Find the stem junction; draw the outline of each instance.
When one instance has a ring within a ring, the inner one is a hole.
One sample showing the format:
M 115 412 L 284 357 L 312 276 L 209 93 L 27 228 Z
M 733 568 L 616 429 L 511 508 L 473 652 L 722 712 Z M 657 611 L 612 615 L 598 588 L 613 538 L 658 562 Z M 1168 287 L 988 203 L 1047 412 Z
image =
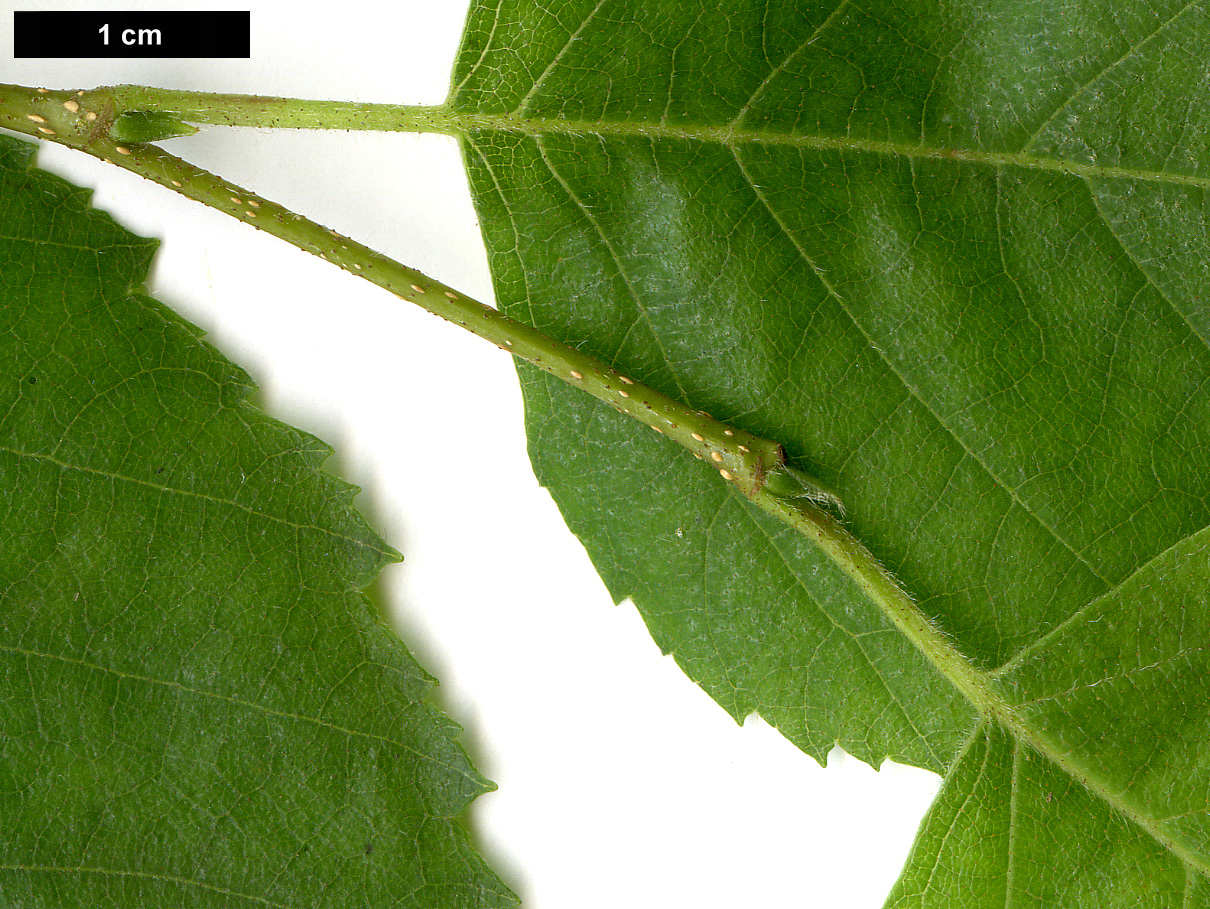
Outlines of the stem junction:
M 463 327 L 517 357 L 581 389 L 679 443 L 710 466 L 754 504 L 808 537 L 842 568 L 907 637 L 981 710 L 1017 730 L 1020 724 L 985 679 L 922 612 L 883 566 L 820 505 L 840 509 L 840 500 L 826 485 L 788 465 L 781 445 L 731 426 L 642 384 L 577 349 L 567 346 L 475 299 L 267 199 L 194 166 L 148 143 L 192 131 L 191 122 L 265 127 L 393 129 L 461 134 L 456 118 L 442 108 L 417 108 L 184 92 L 127 85 L 74 92 L 0 85 L 0 127 L 67 145 L 117 165 L 287 241 Z

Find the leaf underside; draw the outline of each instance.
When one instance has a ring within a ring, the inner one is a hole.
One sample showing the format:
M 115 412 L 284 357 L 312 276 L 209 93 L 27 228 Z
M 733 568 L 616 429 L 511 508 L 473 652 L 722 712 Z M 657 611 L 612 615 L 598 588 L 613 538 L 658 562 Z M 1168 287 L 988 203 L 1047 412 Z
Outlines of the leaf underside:
M 458 114 L 491 114 L 502 126 L 468 133 L 462 146 L 504 310 L 715 416 L 784 444 L 792 461 L 839 490 L 853 532 L 889 568 L 1031 734 L 1013 734 L 978 716 L 839 571 L 669 442 L 531 368 L 521 368 L 533 462 L 616 597 L 632 596 L 661 647 L 738 719 L 756 711 L 821 760 L 834 742 L 875 765 L 888 756 L 947 774 L 891 904 L 927 906 L 1207 906 L 1210 895 L 1210 584 L 1210 232 L 1207 227 L 1210 16 L 1204 4 L 999 2 L 682 4 L 576 0 L 539 4 L 483 0 L 471 10 L 448 105 Z
M 349 506 L 355 489 L 320 469 L 331 450 L 318 440 L 266 417 L 246 403 L 251 380 L 200 340 L 198 331 L 140 292 L 155 246 L 87 207 L 87 193 L 29 166 L 30 147 L 0 136 L 0 663 L 0 904 L 8 906 L 380 906 L 449 907 L 514 905 L 512 897 L 472 850 L 457 815 L 487 787 L 454 740 L 458 728 L 427 703 L 433 684 L 358 592 L 395 554 Z

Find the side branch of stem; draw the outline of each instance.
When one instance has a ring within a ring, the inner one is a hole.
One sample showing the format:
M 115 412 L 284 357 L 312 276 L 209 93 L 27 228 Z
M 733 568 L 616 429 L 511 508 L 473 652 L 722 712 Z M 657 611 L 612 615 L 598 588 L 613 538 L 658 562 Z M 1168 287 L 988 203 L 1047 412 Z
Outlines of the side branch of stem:
M 418 271 L 394 261 L 345 236 L 291 212 L 280 205 L 192 165 L 151 144 L 117 140 L 111 132 L 97 127 L 116 123 L 128 112 L 109 89 L 73 93 L 0 86 L 0 126 L 57 141 L 94 155 L 234 217 L 316 255 L 478 335 L 510 353 L 583 390 L 681 444 L 751 499 L 762 490 L 771 476 L 794 479 L 801 494 L 810 496 L 823 487 L 787 469 L 781 445 L 728 425 L 644 385 L 576 349 L 562 343 Z M 175 115 L 188 118 L 187 111 Z
M 202 116 L 209 96 L 125 87 L 74 93 L 0 86 L 0 126 L 66 144 L 92 154 L 285 240 L 469 330 L 515 356 L 579 388 L 676 441 L 712 467 L 757 506 L 798 530 L 832 558 L 979 710 L 1015 728 L 1016 720 L 980 674 L 924 615 L 877 560 L 816 502 L 840 504 L 828 488 L 788 466 L 780 444 L 728 425 L 621 374 L 592 357 L 357 242 L 146 143 L 121 143 L 102 127 L 131 110 L 151 109 L 153 97 L 166 103 L 154 109 L 194 122 L 238 122 L 215 115 Z M 302 117 L 310 103 L 246 97 L 246 124 L 279 125 L 270 111 L 294 111 L 288 115 Z M 235 106 L 224 96 L 226 117 Z

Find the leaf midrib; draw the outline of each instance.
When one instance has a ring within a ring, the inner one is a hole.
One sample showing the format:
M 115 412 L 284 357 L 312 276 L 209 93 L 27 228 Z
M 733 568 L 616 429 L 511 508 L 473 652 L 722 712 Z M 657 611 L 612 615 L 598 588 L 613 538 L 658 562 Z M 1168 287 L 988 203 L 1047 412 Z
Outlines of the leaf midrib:
M 884 686 L 892 702 L 929 752 L 938 762 L 938 766 L 944 766 L 945 761 L 937 752 L 932 742 L 918 727 L 910 712 L 895 694 L 891 685 L 887 682 L 883 671 L 867 651 L 862 640 L 841 624 L 820 604 L 763 523 L 757 519 L 757 515 L 733 489 L 727 489 L 733 500 L 739 500 L 741 515 L 762 535 L 779 558 L 795 584 L 803 591 L 818 613 L 824 617 L 861 654 L 870 670 Z
M 732 125 L 714 126 L 702 124 L 673 125 L 659 122 L 612 120 L 586 120 L 469 112 L 460 112 L 449 105 L 431 109 L 439 131 L 466 136 L 478 131 L 503 131 L 537 138 L 551 135 L 590 136 L 604 138 L 692 141 L 715 144 L 730 148 L 747 145 L 757 145 L 841 152 L 853 152 L 914 160 L 931 160 L 991 167 L 1010 167 L 1089 178 L 1134 180 L 1140 182 L 1210 189 L 1210 176 L 1110 165 L 1100 165 L 1020 152 L 1002 152 L 863 138 L 845 138 L 813 134 L 789 134 L 768 130 L 746 129 Z

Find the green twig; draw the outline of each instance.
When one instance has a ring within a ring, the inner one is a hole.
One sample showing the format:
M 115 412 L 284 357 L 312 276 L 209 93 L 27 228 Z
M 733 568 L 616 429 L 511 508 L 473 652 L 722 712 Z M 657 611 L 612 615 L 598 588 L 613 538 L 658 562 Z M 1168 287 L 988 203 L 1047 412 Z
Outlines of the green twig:
M 87 92 L 65 92 L 0 85 L 0 125 L 74 147 L 122 167 L 287 241 L 461 326 L 518 357 L 583 390 L 683 445 L 751 499 L 762 491 L 783 498 L 805 497 L 836 502 L 835 496 L 820 483 L 786 465 L 781 445 L 728 425 L 637 382 L 576 349 L 563 344 L 438 281 L 386 257 L 353 240 L 291 212 L 280 205 L 192 165 L 146 142 L 189 130 L 177 114 L 141 112 L 115 107 L 110 88 Z
M 1020 732 L 1021 725 L 1009 707 L 988 687 L 986 680 L 920 610 L 879 562 L 816 502 L 840 504 L 825 486 L 787 465 L 781 445 L 720 422 L 623 375 L 578 350 L 566 346 L 476 300 L 260 196 L 148 144 L 114 138 L 129 129 L 154 140 L 158 130 L 172 136 L 189 127 L 177 118 L 199 121 L 202 95 L 146 90 L 161 98 L 191 99 L 199 106 L 173 111 L 158 108 L 150 121 L 138 109 L 115 106 L 114 91 L 139 99 L 131 87 L 71 93 L 0 85 L 0 126 L 66 144 L 113 163 L 285 240 L 471 331 L 516 356 L 581 389 L 674 440 L 711 465 L 753 503 L 809 538 L 843 569 L 884 613 L 979 709 Z M 303 109 L 313 102 L 293 102 Z

